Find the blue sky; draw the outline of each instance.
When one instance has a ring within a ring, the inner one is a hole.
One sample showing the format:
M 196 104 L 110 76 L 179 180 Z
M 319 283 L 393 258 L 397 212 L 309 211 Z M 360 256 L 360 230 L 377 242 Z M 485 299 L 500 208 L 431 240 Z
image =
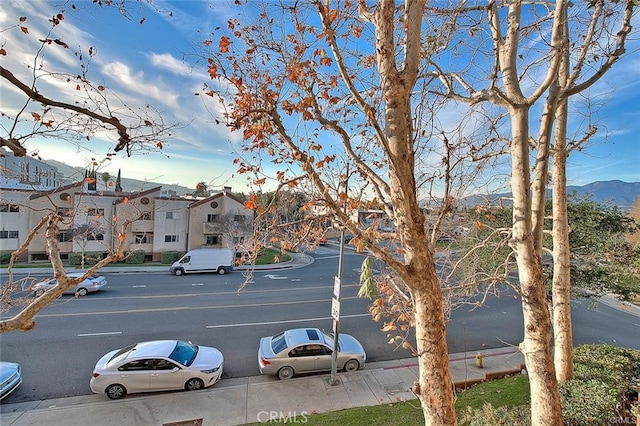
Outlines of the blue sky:
M 0 28 L 4 30 L 17 22 L 19 16 L 27 16 L 28 37 L 15 30 L 0 32 L 0 40 L 9 54 L 2 57 L 3 65 L 18 75 L 24 75 L 24 64 L 31 61 L 38 46 L 37 38 L 43 38 L 49 26 L 46 20 L 65 7 L 65 21 L 56 30 L 56 35 L 70 45 L 70 49 L 47 49 L 44 57 L 49 68 L 78 72 L 72 55 L 76 47 L 95 47 L 98 51 L 92 62 L 89 77 L 97 84 L 102 84 L 130 106 L 144 106 L 147 102 L 160 110 L 166 123 L 183 123 L 160 152 L 146 152 L 127 158 L 120 154 L 99 168 L 113 175 L 121 168 L 123 177 L 194 187 L 197 182 L 206 181 L 212 189 L 230 185 L 237 191 L 247 191 L 247 177 L 237 175 L 233 161 L 240 151 L 239 132 L 231 133 L 223 126 L 214 123 L 207 109 L 216 108 L 207 98 L 193 95 L 200 92 L 208 77 L 204 65 L 192 67 L 197 44 L 215 27 L 224 27 L 228 18 L 238 13 L 227 0 L 154 1 L 155 8 L 172 13 L 158 13 L 142 2 L 129 1 L 131 19 L 123 18 L 115 8 L 96 6 L 84 1 L 75 2 L 82 9 L 72 10 L 70 1 L 20 1 L 4 0 L 0 14 Z M 638 142 L 640 131 L 640 83 L 639 74 L 640 66 L 639 43 L 636 39 L 629 44 L 627 51 L 630 55 L 614 66 L 602 82 L 591 89 L 590 94 L 601 101 L 598 126 L 601 130 L 584 152 L 572 154 L 569 160 L 569 184 L 581 185 L 598 180 L 640 181 L 640 150 Z M 42 158 L 59 160 L 73 166 L 86 166 L 91 158 L 101 159 L 113 144 L 108 134 L 93 139 L 87 147 L 79 149 L 74 144 L 33 139 L 27 145 L 29 150 L 37 150 Z M 2 111 L 9 114 L 16 105 L 10 102 L 14 95 L 3 83 L 0 89 Z M 50 98 L 60 93 L 59 85 L 52 84 L 40 87 Z

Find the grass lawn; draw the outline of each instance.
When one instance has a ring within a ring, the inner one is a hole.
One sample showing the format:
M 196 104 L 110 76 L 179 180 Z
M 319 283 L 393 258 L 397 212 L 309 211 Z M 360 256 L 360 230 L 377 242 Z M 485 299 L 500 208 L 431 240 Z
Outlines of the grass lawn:
M 307 415 L 305 425 L 321 426 L 322 425 L 359 426 L 424 425 L 424 418 L 418 399 L 404 402 L 343 410 L 332 412 Z M 491 403 L 494 407 L 505 406 L 515 406 L 529 403 L 529 384 L 527 375 L 513 377 L 485 382 L 457 394 L 456 409 L 460 423 L 468 407 L 478 409 L 482 407 L 485 402 Z M 302 421 L 301 414 L 298 414 L 298 424 Z M 253 423 L 254 426 L 261 423 Z
M 263 248 L 260 252 L 255 261 L 255 265 L 265 265 L 290 261 L 291 257 L 285 253 L 286 254 L 282 254 L 279 249 L 271 248 Z

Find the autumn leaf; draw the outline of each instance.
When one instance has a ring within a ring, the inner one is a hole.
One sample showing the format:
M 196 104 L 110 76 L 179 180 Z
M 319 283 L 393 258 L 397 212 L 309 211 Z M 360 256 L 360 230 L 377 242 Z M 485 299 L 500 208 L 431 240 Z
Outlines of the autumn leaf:
M 121 243 L 125 241 L 125 234 L 123 233 L 119 233 L 119 234 L 118 238 Z
M 52 128 L 53 126 L 53 122 L 54 121 L 50 120 L 46 122 L 43 122 L 44 126 L 48 128 Z
M 163 149 L 163 145 L 162 142 L 157 142 L 156 145 L 157 148 L 162 149 Z
M 76 85 L 76 90 L 79 91 L 81 90 L 81 88 L 79 84 Z
M 0 55 L 5 56 L 6 56 L 6 50 L 4 48 L 0 48 Z
M 210 76 L 211 79 L 217 78 L 217 67 L 215 64 L 211 63 L 210 64 L 210 68 L 209 66 L 208 72 Z
M 483 228 L 484 226 L 484 224 L 483 223 L 479 221 L 475 221 L 474 224 L 475 227 L 479 230 Z
M 210 40 L 207 40 L 203 41 L 203 44 L 207 46 L 211 45 L 212 43 L 212 41 Z
M 37 113 L 33 112 L 32 115 L 32 116 L 34 120 L 35 121 L 39 121 L 41 118 L 41 116 Z
M 152 122 L 148 120 L 145 120 L 144 123 L 146 126 L 152 126 Z
M 27 19 L 28 18 L 23 16 L 19 18 L 19 22 L 21 22 L 21 23 L 26 21 Z
M 229 50 L 230 40 L 228 37 L 224 36 L 222 36 L 219 43 L 220 51 L 223 53 L 227 53 Z
M 105 87 L 101 85 L 100 85 L 96 88 L 100 91 L 104 91 L 105 89 Z
M 56 44 L 61 46 L 65 48 L 69 48 L 69 46 L 65 43 L 59 39 L 55 39 L 54 42 Z
M 338 14 L 338 9 L 333 9 L 328 15 L 328 19 L 329 23 L 332 23 L 336 18 Z
M 21 26 L 20 28 L 22 32 L 22 33 L 27 34 L 29 34 L 29 31 L 27 27 Z

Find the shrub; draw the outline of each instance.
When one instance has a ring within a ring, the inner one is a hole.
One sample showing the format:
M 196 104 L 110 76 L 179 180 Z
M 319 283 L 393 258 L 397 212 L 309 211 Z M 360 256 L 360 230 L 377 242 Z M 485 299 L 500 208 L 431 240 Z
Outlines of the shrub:
M 160 258 L 161 263 L 166 264 L 171 264 L 178 260 L 180 257 L 180 255 L 178 251 L 164 251 L 162 252 L 161 253 L 161 260 Z
M 467 411 L 461 417 L 460 424 L 467 426 L 510 426 L 514 425 L 523 426 L 527 426 L 531 424 L 530 408 L 528 405 L 512 406 L 502 406 L 497 408 L 488 403 L 484 403 L 481 409 L 475 409 L 468 407 Z
M 12 253 L 12 251 L 3 251 L 1 252 L 0 253 L 0 264 L 8 264 L 10 260 Z
M 628 410 L 638 410 L 629 406 L 630 397 L 636 392 L 637 380 L 640 375 L 640 351 L 606 345 L 584 345 L 576 348 L 574 352 L 574 379 L 560 385 L 560 394 L 563 410 L 564 424 L 573 426 L 614 423 L 619 416 L 627 417 L 632 415 Z
M 105 256 L 103 252 L 84 252 L 84 258 L 85 256 L 84 263 L 86 265 L 94 265 Z M 82 265 L 82 258 L 83 254 L 79 252 L 73 252 L 68 254 L 68 263 L 73 266 L 78 266 Z
M 145 251 L 143 250 L 137 250 L 132 252 L 131 253 L 130 251 L 125 260 L 125 263 L 130 264 L 140 264 L 144 263 L 145 257 Z

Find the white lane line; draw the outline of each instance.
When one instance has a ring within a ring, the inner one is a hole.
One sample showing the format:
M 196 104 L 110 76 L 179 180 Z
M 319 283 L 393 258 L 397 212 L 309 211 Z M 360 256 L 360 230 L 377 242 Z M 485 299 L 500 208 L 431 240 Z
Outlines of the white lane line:
M 333 319 L 330 315 L 328 317 L 324 317 L 290 320 L 272 321 L 249 323 L 233 324 L 217 325 L 213 325 L 205 326 L 205 328 L 210 329 L 216 328 L 235 327 L 250 326 L 267 325 L 280 324 L 300 322 L 321 321 Z M 371 316 L 371 313 L 365 313 L 363 314 L 343 315 L 340 317 L 341 319 L 348 318 L 354 318 L 358 317 Z
M 123 333 L 121 332 L 103 332 L 101 333 L 92 333 L 78 334 L 77 337 L 100 336 L 107 335 L 120 335 Z
M 202 286 L 205 284 L 203 283 L 192 283 L 192 286 Z
M 134 285 L 133 288 L 145 288 L 148 286 L 144 285 Z

